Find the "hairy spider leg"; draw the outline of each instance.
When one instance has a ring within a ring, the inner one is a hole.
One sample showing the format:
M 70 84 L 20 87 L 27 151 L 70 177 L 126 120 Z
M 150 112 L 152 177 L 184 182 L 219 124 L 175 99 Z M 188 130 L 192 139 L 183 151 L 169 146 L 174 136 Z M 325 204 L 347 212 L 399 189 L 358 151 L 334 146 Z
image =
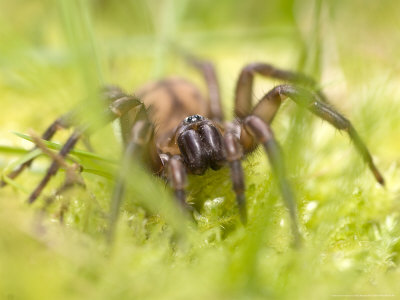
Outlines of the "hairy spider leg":
M 28 199 L 28 203 L 33 203 L 35 201 L 49 181 L 52 176 L 55 175 L 59 168 L 60 167 L 57 161 L 54 160 L 47 171 L 46 174 L 42 180 L 39 184 L 31 194 Z M 59 153 L 60 158 L 65 158 L 69 152 L 73 149 L 74 146 L 82 135 L 82 131 L 77 129 L 76 129 L 68 139 L 67 141 L 62 148 Z
M 256 148 L 258 142 L 262 144 L 267 154 L 274 173 L 278 180 L 278 184 L 283 198 L 289 210 L 292 221 L 292 229 L 295 239 L 295 243 L 298 244 L 301 238 L 298 228 L 297 222 L 296 203 L 291 187 L 286 178 L 283 157 L 279 145 L 275 140 L 272 132 L 269 126 L 273 120 L 283 100 L 289 97 L 297 103 L 309 109 L 316 115 L 329 122 L 335 127 L 341 130 L 346 130 L 357 149 L 369 166 L 377 181 L 382 184 L 384 183 L 383 178 L 373 163 L 371 155 L 354 128 L 348 120 L 341 115 L 328 104 L 325 95 L 320 91 L 316 89 L 317 86 L 314 80 L 300 73 L 296 73 L 276 68 L 271 65 L 263 63 L 253 63 L 244 67 L 241 72 L 238 79 L 235 94 L 235 114 L 242 120 L 240 142 L 243 146 L 246 154 L 252 151 Z M 290 82 L 300 86 L 282 85 L 274 88 L 269 92 L 252 109 L 252 99 L 254 76 L 257 74 Z M 308 91 L 306 88 L 313 90 L 313 92 Z
M 171 187 L 174 192 L 174 194 L 180 205 L 182 207 L 187 211 L 193 211 L 193 207 L 189 205 L 186 201 L 186 196 L 185 189 L 187 186 L 187 172 L 182 160 L 181 156 L 175 155 L 168 159 L 167 166 L 167 177 Z
M 187 172 L 180 155 L 175 155 L 171 157 L 167 154 L 158 154 L 156 145 L 154 139 L 154 126 L 149 120 L 146 108 L 142 105 L 133 124 L 131 131 L 129 140 L 126 146 L 122 161 L 122 167 L 115 184 L 112 199 L 110 218 L 110 224 L 107 238 L 109 243 L 113 242 L 116 224 L 125 190 L 125 180 L 129 172 L 129 167 L 132 165 L 134 158 L 142 157 L 142 161 L 148 161 L 144 158 L 150 158 L 152 173 L 158 175 L 162 175 L 166 178 L 174 192 L 175 197 L 179 204 L 184 210 L 184 212 L 193 211 L 193 207 L 186 202 L 186 196 L 185 189 L 187 185 Z
M 86 186 L 80 174 L 82 168 L 78 163 L 74 163 L 71 165 L 67 164 L 64 158 L 60 157 L 58 153 L 55 153 L 48 149 L 40 137 L 33 133 L 31 136 L 33 140 L 37 147 L 41 149 L 45 154 L 55 161 L 59 162 L 59 165 L 65 168 L 65 179 L 63 184 L 58 188 L 54 194 L 46 198 L 44 202 L 44 206 L 42 207 L 42 211 L 45 211 L 47 207 L 51 205 L 57 196 L 60 195 L 69 189 L 77 185 L 81 186 L 81 187 L 85 188 Z M 66 209 L 69 205 L 61 205 Z M 61 213 L 66 211 L 67 210 L 61 209 Z M 60 215 L 62 218 L 62 213 Z M 64 204 L 66 203 L 64 200 Z
M 60 129 L 66 129 L 70 127 L 71 125 L 72 116 L 75 112 L 70 112 L 68 113 L 63 115 L 54 121 L 45 131 L 42 135 L 41 137 L 42 139 L 47 141 L 51 140 L 55 133 Z M 15 179 L 23 170 L 31 166 L 31 165 L 35 159 L 36 158 L 31 158 L 31 159 L 25 162 L 20 165 L 14 170 L 9 173 L 10 174 L 4 175 L 11 179 Z M 1 179 L 0 183 L 0 187 L 3 187 L 7 185 L 7 182 Z M 36 145 L 35 147 L 28 151 L 31 152 L 37 149 Z
M 287 179 L 283 155 L 279 145 L 274 137 L 273 131 L 268 124 L 258 117 L 254 115 L 250 115 L 244 119 L 242 132 L 244 130 L 252 136 L 253 140 L 259 144 L 262 144 L 267 155 L 274 175 L 277 179 L 277 183 L 281 194 L 287 208 L 288 208 L 291 220 L 291 225 L 294 238 L 294 244 L 298 247 L 301 243 L 301 236 L 298 228 L 296 203 L 295 198 L 290 185 Z M 252 145 L 250 148 L 254 148 Z
M 111 208 L 109 222 L 109 227 L 107 237 L 109 243 L 113 243 L 115 228 L 123 198 L 125 191 L 125 182 L 129 174 L 130 168 L 134 162 L 134 160 L 141 157 L 143 162 L 150 160 L 152 172 L 158 175 L 163 171 L 163 162 L 158 154 L 154 138 L 154 125 L 150 122 L 146 108 L 143 104 L 141 104 L 129 133 L 129 138 L 126 145 L 122 159 L 120 171 L 117 177 L 113 192 L 111 203 Z M 125 128 L 121 129 L 125 131 L 129 129 Z
M 285 174 L 285 170 L 282 153 L 278 144 L 275 139 L 272 131 L 269 126 L 270 122 L 264 122 L 265 118 L 272 120 L 276 112 L 277 103 L 273 102 L 262 111 L 264 118 L 260 119 L 252 115 L 252 100 L 254 76 L 257 74 L 266 77 L 287 81 L 312 88 L 317 90 L 317 83 L 311 78 L 303 74 L 285 70 L 279 69 L 267 63 L 256 62 L 246 65 L 241 71 L 236 85 L 235 96 L 235 107 L 234 109 L 235 115 L 241 119 L 241 125 L 240 144 L 243 145 L 245 153 L 252 152 L 258 144 L 262 144 L 266 152 L 274 174 L 277 178 L 277 182 L 284 201 L 289 210 L 290 216 L 292 221 L 291 223 L 295 244 L 299 246 L 301 238 L 297 223 L 296 204 L 294 196 Z M 316 91 L 322 100 L 325 101 L 325 97 L 321 91 Z M 231 166 L 231 173 L 239 174 L 239 171 L 234 171 Z
M 226 152 L 226 157 L 229 164 L 231 175 L 232 186 L 236 196 L 236 200 L 239 210 L 241 220 L 243 224 L 247 224 L 247 217 L 246 202 L 244 193 L 245 187 L 243 170 L 241 160 L 243 157 L 243 151 L 238 139 L 231 131 L 227 131 L 224 137 L 224 141 Z
M 66 177 L 64 183 L 59 187 L 57 189 L 53 194 L 49 196 L 45 199 L 44 204 L 41 211 L 45 211 L 56 199 L 56 197 L 63 194 L 74 187 L 78 186 L 84 189 L 86 188 L 86 185 L 82 178 L 80 173 L 82 170 L 79 165 L 74 165 L 75 169 L 73 171 L 75 172 L 74 176 L 71 176 L 71 174 L 66 174 Z M 60 221 L 62 222 L 63 213 L 66 212 L 67 207 L 69 206 L 64 203 L 61 210 L 60 211 Z
M 224 116 L 222 108 L 219 84 L 214 64 L 208 61 L 200 59 L 187 53 L 183 53 L 184 56 L 188 63 L 197 69 L 202 75 L 206 83 L 207 87 L 208 94 L 210 115 L 210 119 L 214 121 L 220 122 L 224 121 Z
M 257 74 L 266 77 L 286 81 L 291 83 L 309 88 L 316 91 L 321 101 L 326 102 L 326 97 L 321 91 L 317 89 L 317 83 L 311 78 L 301 73 L 289 71 L 277 68 L 267 63 L 256 62 L 247 65 L 242 69 L 237 82 L 235 94 L 235 114 L 240 118 L 244 118 L 250 114 L 252 107 L 253 84 L 255 75 Z
M 109 122 L 127 113 L 131 109 L 141 104 L 141 101 L 133 96 L 125 95 L 121 98 L 117 99 L 110 104 L 105 114 L 105 119 Z M 68 154 L 74 147 L 78 141 L 84 134 L 88 134 L 97 129 L 89 124 L 78 127 L 77 130 L 76 128 L 62 148 L 59 153 L 59 157 L 65 158 Z M 28 203 L 33 203 L 41 193 L 44 188 L 47 184 L 53 175 L 55 175 L 60 167 L 57 161 L 53 161 L 41 182 L 38 185 L 28 198 Z
M 290 85 L 281 85 L 274 88 L 264 96 L 254 108 L 252 114 L 257 116 L 262 119 L 265 123 L 270 124 L 280 106 L 281 102 L 288 97 L 298 104 L 304 107 L 322 119 L 328 122 L 336 128 L 347 132 L 357 150 L 369 167 L 375 178 L 381 185 L 384 185 L 384 179 L 383 177 L 373 162 L 372 157 L 364 143 L 351 123 L 351 122 L 339 113 L 329 104 L 321 101 L 318 95 L 303 88 Z
M 41 137 L 43 140 L 50 141 L 58 130 L 63 129 L 67 129 L 74 125 L 75 125 L 78 113 L 78 109 L 76 108 L 67 113 L 62 115 L 53 122 L 43 133 Z M 114 86 L 107 86 L 102 89 L 103 99 L 106 99 L 111 102 L 115 100 L 124 96 L 124 92 L 118 87 Z M 6 175 L 9 179 L 14 179 L 27 168 L 31 166 L 31 165 L 36 158 L 32 158 L 17 167 L 17 168 Z M 93 151 L 88 137 L 85 134 L 82 138 L 83 143 L 88 150 Z M 0 184 L 0 188 L 6 186 L 7 182 L 1 179 Z M 37 149 L 36 145 L 35 147 L 28 151 L 31 152 Z

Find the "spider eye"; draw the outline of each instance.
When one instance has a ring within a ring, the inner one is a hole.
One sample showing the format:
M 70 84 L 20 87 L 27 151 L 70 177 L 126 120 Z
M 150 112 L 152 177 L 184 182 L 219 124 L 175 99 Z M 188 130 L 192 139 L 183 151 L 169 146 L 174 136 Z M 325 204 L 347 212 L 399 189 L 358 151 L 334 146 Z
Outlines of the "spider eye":
M 204 117 L 200 115 L 196 114 L 197 115 L 193 115 L 188 117 L 184 119 L 184 123 L 189 124 L 204 120 Z

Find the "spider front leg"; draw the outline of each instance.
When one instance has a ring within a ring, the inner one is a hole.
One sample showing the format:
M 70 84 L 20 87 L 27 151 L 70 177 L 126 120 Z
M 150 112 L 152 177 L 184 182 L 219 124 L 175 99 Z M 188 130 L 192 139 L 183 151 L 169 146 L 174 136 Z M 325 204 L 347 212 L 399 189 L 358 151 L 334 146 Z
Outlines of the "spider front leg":
M 261 75 L 261 76 L 289 82 L 316 90 L 316 92 L 322 101 L 326 101 L 325 95 L 317 89 L 317 83 L 311 78 L 301 73 L 283 70 L 266 63 L 256 62 L 247 65 L 242 69 L 237 82 L 235 93 L 235 113 L 238 117 L 243 118 L 249 115 L 252 109 L 252 102 L 254 75 Z
M 283 100 L 289 97 L 298 104 L 304 106 L 318 116 L 332 124 L 337 129 L 347 131 L 357 150 L 368 165 L 374 176 L 380 184 L 384 185 L 384 179 L 375 165 L 367 148 L 355 129 L 350 122 L 333 108 L 328 102 L 324 94 L 316 88 L 316 84 L 314 80 L 302 74 L 278 69 L 268 64 L 262 63 L 253 63 L 244 67 L 241 72 L 236 86 L 235 109 L 235 114 L 242 119 L 243 119 L 252 113 L 262 119 L 265 123 L 270 124 L 273 120 Z M 264 96 L 252 110 L 252 103 L 253 83 L 255 74 L 266 77 L 270 77 L 287 81 L 297 85 L 285 85 L 277 86 Z M 312 92 L 304 87 L 313 89 Z
M 134 96 L 124 95 L 123 97 L 119 98 L 110 104 L 104 115 L 104 120 L 109 122 L 125 114 L 133 108 L 141 104 L 141 101 Z M 89 134 L 97 129 L 90 124 L 86 124 L 79 127 L 73 132 L 58 154 L 60 158 L 65 158 L 74 147 L 82 135 Z M 41 193 L 44 188 L 50 180 L 52 176 L 56 174 L 60 167 L 58 161 L 53 161 L 49 168 L 44 177 L 29 197 L 28 200 L 29 203 L 33 203 Z
M 125 191 L 126 181 L 129 177 L 129 173 L 132 166 L 135 162 L 147 162 L 152 172 L 157 175 L 161 173 L 164 167 L 164 163 L 158 153 L 157 150 L 154 139 L 154 126 L 149 120 L 145 106 L 141 104 L 139 110 L 136 115 L 131 128 L 127 127 L 128 123 L 121 123 L 121 129 L 123 136 L 127 137 L 124 153 L 121 162 L 121 168 L 117 176 L 117 177 L 112 196 L 109 223 L 109 227 L 107 237 L 109 243 L 113 243 L 115 228 Z
M 244 181 L 244 176 L 241 161 L 243 157 L 243 152 L 242 148 L 238 139 L 233 132 L 228 131 L 224 137 L 224 141 L 226 152 L 226 156 L 231 172 L 231 179 L 234 191 L 236 195 L 236 200 L 239 210 L 241 220 L 243 224 L 247 224 L 247 214 L 245 197 L 244 192 L 245 188 Z
M 182 160 L 182 158 L 178 155 L 174 155 L 169 159 L 167 163 L 168 167 L 167 172 L 167 178 L 174 192 L 174 194 L 180 206 L 184 208 L 187 211 L 193 211 L 193 207 L 189 205 L 186 201 L 186 196 L 185 189 L 187 185 L 187 172 Z
M 282 101 L 288 97 L 298 104 L 306 108 L 319 117 L 332 125 L 337 129 L 346 131 L 362 158 L 368 165 L 376 180 L 382 185 L 384 185 L 384 181 L 383 177 L 373 162 L 372 157 L 364 143 L 351 123 L 351 122 L 339 113 L 331 106 L 320 99 L 319 95 L 309 91 L 303 88 L 290 85 L 281 85 L 274 88 L 263 97 L 253 110 L 252 114 L 259 117 L 267 124 L 271 123 L 276 113 L 280 106 Z
M 187 184 L 187 176 L 186 169 L 179 155 L 170 156 L 166 154 L 159 154 L 157 148 L 154 138 L 155 134 L 154 130 L 154 126 L 149 119 L 146 108 L 142 105 L 139 110 L 134 121 L 131 129 L 126 125 L 129 123 L 121 123 L 121 129 L 124 136 L 129 136 L 126 146 L 121 164 L 121 169 L 117 177 L 111 203 L 110 221 L 108 235 L 108 241 L 111 243 L 114 237 L 115 227 L 125 190 L 125 183 L 129 174 L 129 170 L 133 163 L 141 161 L 146 163 L 153 174 L 162 176 L 169 181 L 179 205 L 187 211 L 192 211 L 193 209 L 186 201 L 185 188 Z
M 300 247 L 301 241 L 301 235 L 298 228 L 296 203 L 295 198 L 290 185 L 287 179 L 283 156 L 279 145 L 275 139 L 274 135 L 270 126 L 261 119 L 254 115 L 250 115 L 243 120 L 241 132 L 241 140 L 246 152 L 250 152 L 254 150 L 257 144 L 261 144 L 267 154 L 274 175 L 277 179 L 277 182 L 280 192 L 288 210 L 291 218 L 291 224 L 295 245 Z

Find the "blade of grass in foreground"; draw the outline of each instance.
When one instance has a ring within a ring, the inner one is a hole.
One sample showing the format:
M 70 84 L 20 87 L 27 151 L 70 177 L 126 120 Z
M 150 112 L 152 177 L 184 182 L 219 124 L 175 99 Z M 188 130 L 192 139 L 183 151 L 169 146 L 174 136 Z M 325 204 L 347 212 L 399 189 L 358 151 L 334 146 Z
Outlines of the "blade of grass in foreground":
M 8 172 L 13 170 L 18 166 L 23 164 L 28 161 L 37 157 L 42 154 L 42 151 L 39 149 L 34 149 L 34 150 L 27 152 L 27 150 L 25 150 L 25 152 L 26 154 L 22 156 L 22 157 L 8 165 L 3 171 L 3 173 L 8 173 Z M 22 153 L 21 151 L 20 153 Z
M 103 106 L 98 97 L 99 88 L 105 85 L 101 61 L 99 53 L 100 48 L 96 41 L 91 18 L 91 14 L 93 3 L 92 1 L 66 0 L 57 0 L 62 26 L 64 33 L 64 38 L 68 44 L 68 54 L 71 58 L 73 68 L 80 83 L 81 87 L 80 93 L 85 95 L 84 99 L 81 103 L 82 111 L 78 113 L 80 118 L 85 120 L 90 124 L 102 124 L 102 116 Z
M 12 186 L 18 190 L 21 191 L 26 194 L 30 194 L 30 191 L 28 190 L 23 186 L 19 184 L 15 181 L 9 177 L 5 175 L 3 175 L 1 179 L 9 185 Z
M 8 146 L 0 145 L 0 151 L 1 153 L 12 154 L 24 154 L 30 151 L 25 149 L 24 148 Z
M 29 192 L 22 187 L 22 186 L 18 184 L 12 179 L 6 175 L 17 167 L 32 159 L 36 158 L 41 155 L 42 155 L 42 151 L 39 149 L 35 149 L 31 151 L 21 148 L 12 148 L 11 153 L 26 153 L 17 160 L 6 166 L 2 172 L 2 178 L 6 183 L 11 185 L 27 193 Z M 96 175 L 105 178 L 109 180 L 113 179 L 113 175 L 110 171 L 103 169 L 96 169 L 83 167 L 82 173 L 86 173 Z M 108 163 L 115 163 L 111 160 L 109 160 L 93 153 L 82 151 L 84 156 L 98 160 L 104 161 Z M 53 148 L 49 147 L 49 148 L 57 150 L 61 148 L 62 146 L 56 143 Z M 82 156 L 79 149 L 73 152 L 75 152 Z M 64 170 L 61 167 L 60 170 Z
M 77 149 L 69 151 L 71 152 L 69 153 L 78 156 L 76 157 L 94 159 L 102 161 L 108 163 L 116 164 L 117 162 L 114 160 L 106 158 L 100 155 L 94 153 L 81 150 L 75 150 Z M 44 140 L 41 141 L 50 149 L 56 150 L 60 150 L 63 146 L 60 144 Z M 23 133 L 12 132 L 17 136 L 29 141 L 33 142 L 32 138 L 28 135 L 22 134 Z

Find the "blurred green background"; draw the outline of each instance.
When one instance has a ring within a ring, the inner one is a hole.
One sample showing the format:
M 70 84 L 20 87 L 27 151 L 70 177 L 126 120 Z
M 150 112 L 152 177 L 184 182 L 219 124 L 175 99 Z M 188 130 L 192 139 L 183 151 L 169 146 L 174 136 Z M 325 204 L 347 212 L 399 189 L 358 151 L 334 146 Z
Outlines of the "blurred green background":
M 225 114 L 232 119 L 234 86 L 241 68 L 248 62 L 265 61 L 283 68 L 304 72 L 318 81 L 333 105 L 350 119 L 370 149 L 387 182 L 385 189 L 377 184 L 345 135 L 287 101 L 272 126 L 284 150 L 291 182 L 297 195 L 300 227 L 305 240 L 303 249 L 295 250 L 290 247 L 291 236 L 286 209 L 275 186 L 267 161 L 260 151 L 245 161 L 249 222 L 245 229 L 239 224 L 229 177 L 229 170 L 207 173 L 204 177 L 190 179 L 190 200 L 201 204 L 201 216 L 197 216 L 198 226 L 192 227 L 181 218 L 168 191 L 160 180 L 147 176 L 139 169 L 134 171 L 118 225 L 115 245 L 110 249 L 105 245 L 105 235 L 113 182 L 107 174 L 115 172 L 121 151 L 121 146 L 110 124 L 93 135 L 92 144 L 100 158 L 86 157 L 83 152 L 72 155 L 86 168 L 82 175 L 88 188 L 75 188 L 43 210 L 45 200 L 64 180 L 65 172 L 60 171 L 34 206 L 28 206 L 24 201 L 48 168 L 50 160 L 43 154 L 34 165 L 8 186 L 0 190 L 0 299 L 329 299 L 333 297 L 349 299 L 361 294 L 371 299 L 386 296 L 400 298 L 399 238 L 400 162 L 399 80 L 400 68 L 400 2 L 393 0 L 362 0 L 340 1 L 305 0 L 264 1 L 206 0 L 167 0 L 95 1 L 58 0 L 26 1 L 0 1 L 0 165 L 4 175 L 20 160 L 25 158 L 31 143 L 13 133 L 41 132 L 58 116 L 76 106 L 81 107 L 86 120 L 96 120 L 102 105 L 95 96 L 100 85 L 117 84 L 130 93 L 145 82 L 169 75 L 184 76 L 204 87 L 201 77 L 187 65 L 170 45 L 176 44 L 198 56 L 215 62 L 221 85 Z M 272 80 L 257 79 L 253 97 L 258 98 L 279 82 Z M 58 133 L 53 141 L 61 145 L 72 131 Z M 80 142 L 76 148 L 87 151 Z

